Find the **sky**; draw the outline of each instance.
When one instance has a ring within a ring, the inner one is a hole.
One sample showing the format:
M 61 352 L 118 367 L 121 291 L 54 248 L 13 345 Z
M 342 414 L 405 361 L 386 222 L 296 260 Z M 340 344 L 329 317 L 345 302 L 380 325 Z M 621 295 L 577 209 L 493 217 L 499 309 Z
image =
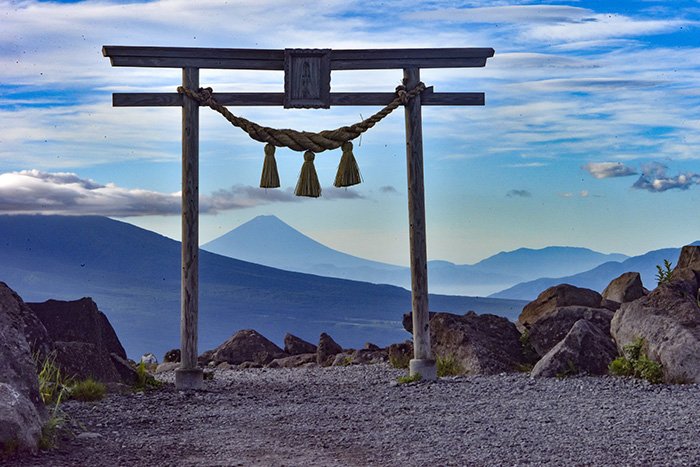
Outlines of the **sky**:
M 181 82 L 180 69 L 112 67 L 101 51 L 103 45 L 164 46 L 277 49 L 292 48 L 366 49 L 377 48 L 493 47 L 496 55 L 482 68 L 421 70 L 421 79 L 438 92 L 486 92 L 485 107 L 423 107 L 428 258 L 465 264 L 520 247 L 575 246 L 633 255 L 659 248 L 686 244 L 700 239 L 700 0 L 536 1 L 367 1 L 337 0 L 306 2 L 297 0 L 213 1 L 172 0 L 127 2 L 105 0 L 60 2 L 0 0 L 0 213 L 91 214 L 108 216 L 180 239 L 181 115 L 179 108 L 116 108 L 111 105 L 112 92 L 173 92 Z M 324 151 L 314 161 L 324 190 L 319 200 L 293 196 L 303 154 L 278 148 L 277 161 L 283 188 L 275 191 L 258 189 L 264 147 L 206 107 L 200 111 L 200 241 L 204 243 L 261 214 L 272 214 L 324 244 L 358 256 L 401 265 L 408 265 L 408 219 L 403 111 L 398 110 L 353 143 L 364 182 L 348 190 L 331 187 L 341 151 Z M 374 107 L 340 107 L 327 110 L 288 110 L 272 107 L 237 107 L 232 112 L 267 126 L 315 131 L 351 124 L 379 110 Z M 283 72 L 201 70 L 200 83 L 221 92 L 283 92 Z M 398 70 L 332 72 L 331 85 L 335 92 L 394 91 L 403 74 Z

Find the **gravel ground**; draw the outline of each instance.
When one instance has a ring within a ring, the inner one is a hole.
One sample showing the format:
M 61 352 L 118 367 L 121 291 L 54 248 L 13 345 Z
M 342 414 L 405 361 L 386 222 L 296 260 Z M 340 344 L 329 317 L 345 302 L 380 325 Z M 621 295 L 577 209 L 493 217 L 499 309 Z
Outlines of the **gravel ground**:
M 205 392 L 180 394 L 172 385 L 145 394 L 111 395 L 97 403 L 66 402 L 63 409 L 85 433 L 65 441 L 55 450 L 14 460 L 10 465 L 35 466 L 221 466 L 238 465 L 302 466 L 592 465 L 700 465 L 700 386 L 668 386 L 610 377 L 582 377 L 534 380 L 523 374 L 447 378 L 435 383 L 396 385 L 395 379 L 405 373 L 383 365 L 324 368 L 217 370 L 213 381 L 207 381 Z M 161 377 L 172 382 L 172 373 Z

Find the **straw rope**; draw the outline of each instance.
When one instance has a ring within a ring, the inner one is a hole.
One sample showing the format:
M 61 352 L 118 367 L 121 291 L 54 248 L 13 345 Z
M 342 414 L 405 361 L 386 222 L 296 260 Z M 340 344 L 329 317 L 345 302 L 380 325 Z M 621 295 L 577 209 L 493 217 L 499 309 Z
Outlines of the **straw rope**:
M 396 98 L 378 112 L 366 119 L 349 126 L 345 126 L 332 130 L 324 130 L 317 133 L 290 129 L 276 129 L 263 126 L 232 113 L 215 99 L 212 88 L 200 88 L 196 91 L 179 86 L 177 91 L 198 102 L 209 107 L 223 115 L 230 123 L 246 132 L 252 139 L 279 147 L 286 147 L 296 151 L 311 151 L 317 153 L 338 148 L 346 142 L 356 138 L 380 121 L 401 105 L 405 104 L 419 94 L 427 87 L 421 82 L 414 88 L 408 91 L 402 84 L 396 88 Z

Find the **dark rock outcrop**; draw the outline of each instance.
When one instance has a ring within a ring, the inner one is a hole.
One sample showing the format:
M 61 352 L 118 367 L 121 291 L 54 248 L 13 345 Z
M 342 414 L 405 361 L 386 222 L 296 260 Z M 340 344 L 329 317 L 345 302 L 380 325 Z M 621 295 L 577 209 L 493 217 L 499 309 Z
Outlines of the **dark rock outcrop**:
M 335 356 L 336 355 L 343 352 L 342 347 L 337 343 L 326 333 L 321 333 L 318 346 L 317 347 L 317 363 L 321 366 L 328 366 L 332 364 Z
M 312 353 L 316 353 L 318 347 L 300 338 L 289 333 L 287 333 L 284 338 L 284 350 L 287 354 L 292 355 L 296 355 Z
M 604 334 L 609 335 L 610 323 L 613 316 L 613 312 L 604 308 L 592 308 L 580 306 L 557 307 L 552 311 L 542 318 L 534 322 L 527 333 L 527 341 L 534 351 L 541 357 L 547 353 L 568 334 L 574 324 L 581 319 L 586 320 L 600 329 Z
M 645 295 L 646 293 L 642 283 L 640 274 L 637 272 L 626 272 L 610 282 L 610 283 L 603 292 L 602 296 L 604 299 L 619 303 L 625 303 L 633 301 Z
M 245 362 L 251 362 L 261 366 L 269 363 L 275 359 L 287 356 L 282 349 L 256 331 L 251 329 L 240 330 L 214 350 L 211 356 L 211 360 L 218 364 L 222 362 L 226 362 L 230 364 L 241 364 Z
M 163 363 L 173 363 L 180 362 L 181 357 L 181 353 L 180 349 L 171 349 L 165 353 L 163 359 Z
M 412 312 L 407 312 L 409 313 L 404 313 L 402 319 L 402 324 L 405 330 L 410 333 L 412 334 L 413 329 L 412 316 Z M 429 312 L 429 320 L 431 320 L 436 314 L 436 312 Z
M 297 354 L 286 357 L 276 359 L 271 361 L 266 367 L 273 368 L 294 368 L 311 364 L 316 365 L 316 361 L 317 357 L 315 352 L 313 353 Z
M 611 321 L 611 332 L 621 353 L 625 346 L 640 338 L 644 339 L 647 356 L 653 360 L 660 362 L 664 370 L 664 378 L 666 382 L 700 382 L 700 247 L 686 247 L 682 249 L 678 264 L 671 274 L 671 280 L 660 285 L 648 295 L 633 302 L 623 304 Z
M 87 297 L 74 301 L 65 301 L 51 300 L 41 303 L 29 303 L 30 307 L 45 327 L 49 337 L 53 342 L 52 346 L 56 356 L 55 362 L 61 369 L 65 376 L 80 380 L 89 378 L 108 383 L 134 384 L 137 379 L 136 371 L 129 365 L 124 363 L 127 359 L 126 353 L 106 316 L 100 311 L 92 299 Z
M 36 451 L 41 429 L 46 416 L 46 411 L 40 397 L 36 365 L 32 359 L 30 346 L 25 336 L 25 316 L 31 315 L 31 311 L 18 295 L 4 283 L 0 282 L 0 454 L 14 449 Z
M 528 329 L 537 321 L 552 313 L 556 308 L 575 305 L 592 308 L 596 308 L 601 307 L 602 297 L 599 293 L 589 289 L 581 288 L 566 284 L 562 284 L 548 288 L 544 291 L 532 302 L 525 306 L 518 319 L 517 325 L 520 330 Z
M 474 312 L 469 312 L 462 316 L 446 313 L 437 313 L 430 322 L 431 334 L 431 345 L 434 356 L 452 357 L 456 358 L 466 372 L 473 374 L 495 374 L 514 371 L 525 362 L 520 341 L 520 333 L 512 322 L 505 318 L 489 314 L 479 315 Z
M 537 363 L 531 372 L 531 376 L 539 377 L 569 376 L 581 373 L 595 375 L 607 374 L 608 364 L 617 356 L 617 350 L 615 344 L 608 334 L 604 332 L 589 320 L 582 319 L 576 321 L 564 338 L 558 343 L 541 359 Z
M 386 350 L 389 361 L 392 365 L 402 368 L 408 368 L 409 362 L 414 356 L 413 342 L 410 340 L 404 341 L 406 342 L 392 344 L 388 346 Z

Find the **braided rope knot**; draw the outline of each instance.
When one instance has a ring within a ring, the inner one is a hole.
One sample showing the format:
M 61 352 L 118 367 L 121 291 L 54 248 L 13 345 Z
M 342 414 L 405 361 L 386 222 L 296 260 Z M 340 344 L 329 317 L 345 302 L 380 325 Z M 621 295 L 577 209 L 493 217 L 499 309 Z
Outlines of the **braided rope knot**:
M 396 97 L 385 107 L 368 118 L 357 123 L 332 130 L 325 130 L 318 132 L 309 132 L 290 129 L 279 129 L 269 128 L 235 115 L 215 99 L 212 87 L 200 88 L 196 91 L 179 86 L 177 92 L 213 109 L 223 115 L 230 123 L 246 132 L 254 140 L 280 147 L 286 147 L 296 151 L 312 151 L 316 153 L 339 148 L 346 142 L 354 139 L 371 128 L 401 105 L 405 105 L 427 88 L 424 83 L 420 82 L 412 89 L 407 91 L 405 86 L 401 85 L 396 88 Z

